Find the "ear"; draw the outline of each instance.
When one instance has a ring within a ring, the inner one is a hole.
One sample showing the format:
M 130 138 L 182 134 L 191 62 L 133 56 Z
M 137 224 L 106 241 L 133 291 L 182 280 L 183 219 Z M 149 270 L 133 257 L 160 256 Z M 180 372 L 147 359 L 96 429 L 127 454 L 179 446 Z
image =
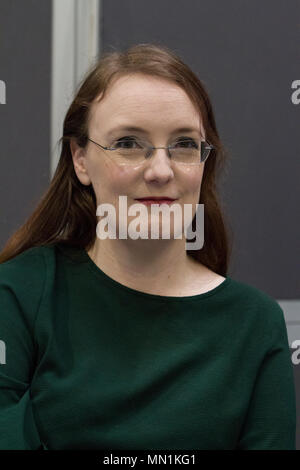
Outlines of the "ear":
M 86 166 L 86 161 L 85 148 L 79 146 L 77 143 L 75 138 L 71 138 L 70 143 L 70 148 L 75 172 L 80 182 L 85 185 L 90 185 L 91 181 L 88 174 Z

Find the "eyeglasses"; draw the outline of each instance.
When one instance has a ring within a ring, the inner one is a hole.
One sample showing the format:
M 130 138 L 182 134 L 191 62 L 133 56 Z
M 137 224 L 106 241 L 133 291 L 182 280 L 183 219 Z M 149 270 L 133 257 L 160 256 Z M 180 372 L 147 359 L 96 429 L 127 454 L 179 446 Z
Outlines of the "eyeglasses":
M 144 141 L 130 136 L 120 139 L 114 142 L 112 147 L 105 147 L 89 138 L 87 139 L 105 150 L 112 151 L 113 157 L 117 164 L 122 165 L 134 165 L 141 164 L 153 155 L 153 150 L 158 149 L 167 149 L 167 153 L 169 158 L 176 163 L 186 165 L 198 165 L 205 162 L 214 146 L 203 140 L 202 141 L 192 138 L 179 139 L 167 147 L 153 147 Z

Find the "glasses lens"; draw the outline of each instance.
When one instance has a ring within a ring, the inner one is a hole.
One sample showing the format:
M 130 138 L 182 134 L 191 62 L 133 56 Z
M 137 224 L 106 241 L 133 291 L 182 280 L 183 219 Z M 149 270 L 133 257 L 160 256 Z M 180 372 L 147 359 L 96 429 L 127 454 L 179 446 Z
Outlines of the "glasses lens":
M 187 140 L 181 140 L 174 143 L 171 147 L 170 151 L 172 160 L 177 163 L 190 164 L 200 164 L 201 160 L 200 159 L 200 142 L 193 139 L 189 139 Z
M 145 148 L 144 143 L 132 137 L 128 137 L 117 140 L 113 145 L 114 150 L 113 155 L 117 163 L 123 165 L 137 164 L 142 163 L 145 159 Z

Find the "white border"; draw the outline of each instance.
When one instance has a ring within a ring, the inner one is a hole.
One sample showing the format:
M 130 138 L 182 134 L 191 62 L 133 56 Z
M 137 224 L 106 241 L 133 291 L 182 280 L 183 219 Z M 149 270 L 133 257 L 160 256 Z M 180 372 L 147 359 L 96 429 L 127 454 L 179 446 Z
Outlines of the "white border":
M 99 20 L 100 0 L 52 0 L 52 47 L 51 68 L 52 72 L 51 77 L 51 102 L 50 106 L 51 120 L 50 143 L 50 180 L 55 171 L 59 158 L 60 148 L 58 145 L 58 141 L 62 135 L 64 116 L 73 98 L 73 94 L 77 86 L 90 67 L 98 56 L 99 50 Z

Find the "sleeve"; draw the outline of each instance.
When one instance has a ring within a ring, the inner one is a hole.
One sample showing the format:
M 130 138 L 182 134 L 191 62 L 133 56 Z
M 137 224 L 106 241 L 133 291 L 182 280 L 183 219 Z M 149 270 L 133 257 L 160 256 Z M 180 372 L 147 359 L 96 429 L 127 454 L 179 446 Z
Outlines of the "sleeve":
M 1 342 L 0 355 L 0 450 L 35 450 L 45 448 L 40 438 L 34 416 L 30 394 L 30 382 L 34 372 L 35 356 L 35 347 L 33 334 L 34 320 L 41 295 L 41 281 L 35 283 L 27 269 L 21 269 L 13 262 L 7 262 L 0 265 L 0 338 Z M 34 267 L 41 267 L 40 262 L 35 261 Z M 40 271 L 37 275 L 42 278 Z
M 286 326 L 283 311 L 276 301 L 276 307 L 273 311 L 270 329 L 271 344 L 264 357 L 257 375 L 248 410 L 241 434 L 238 443 L 237 450 L 263 450 L 267 449 L 282 450 L 295 450 L 296 430 L 296 399 L 293 367 L 290 354 Z

